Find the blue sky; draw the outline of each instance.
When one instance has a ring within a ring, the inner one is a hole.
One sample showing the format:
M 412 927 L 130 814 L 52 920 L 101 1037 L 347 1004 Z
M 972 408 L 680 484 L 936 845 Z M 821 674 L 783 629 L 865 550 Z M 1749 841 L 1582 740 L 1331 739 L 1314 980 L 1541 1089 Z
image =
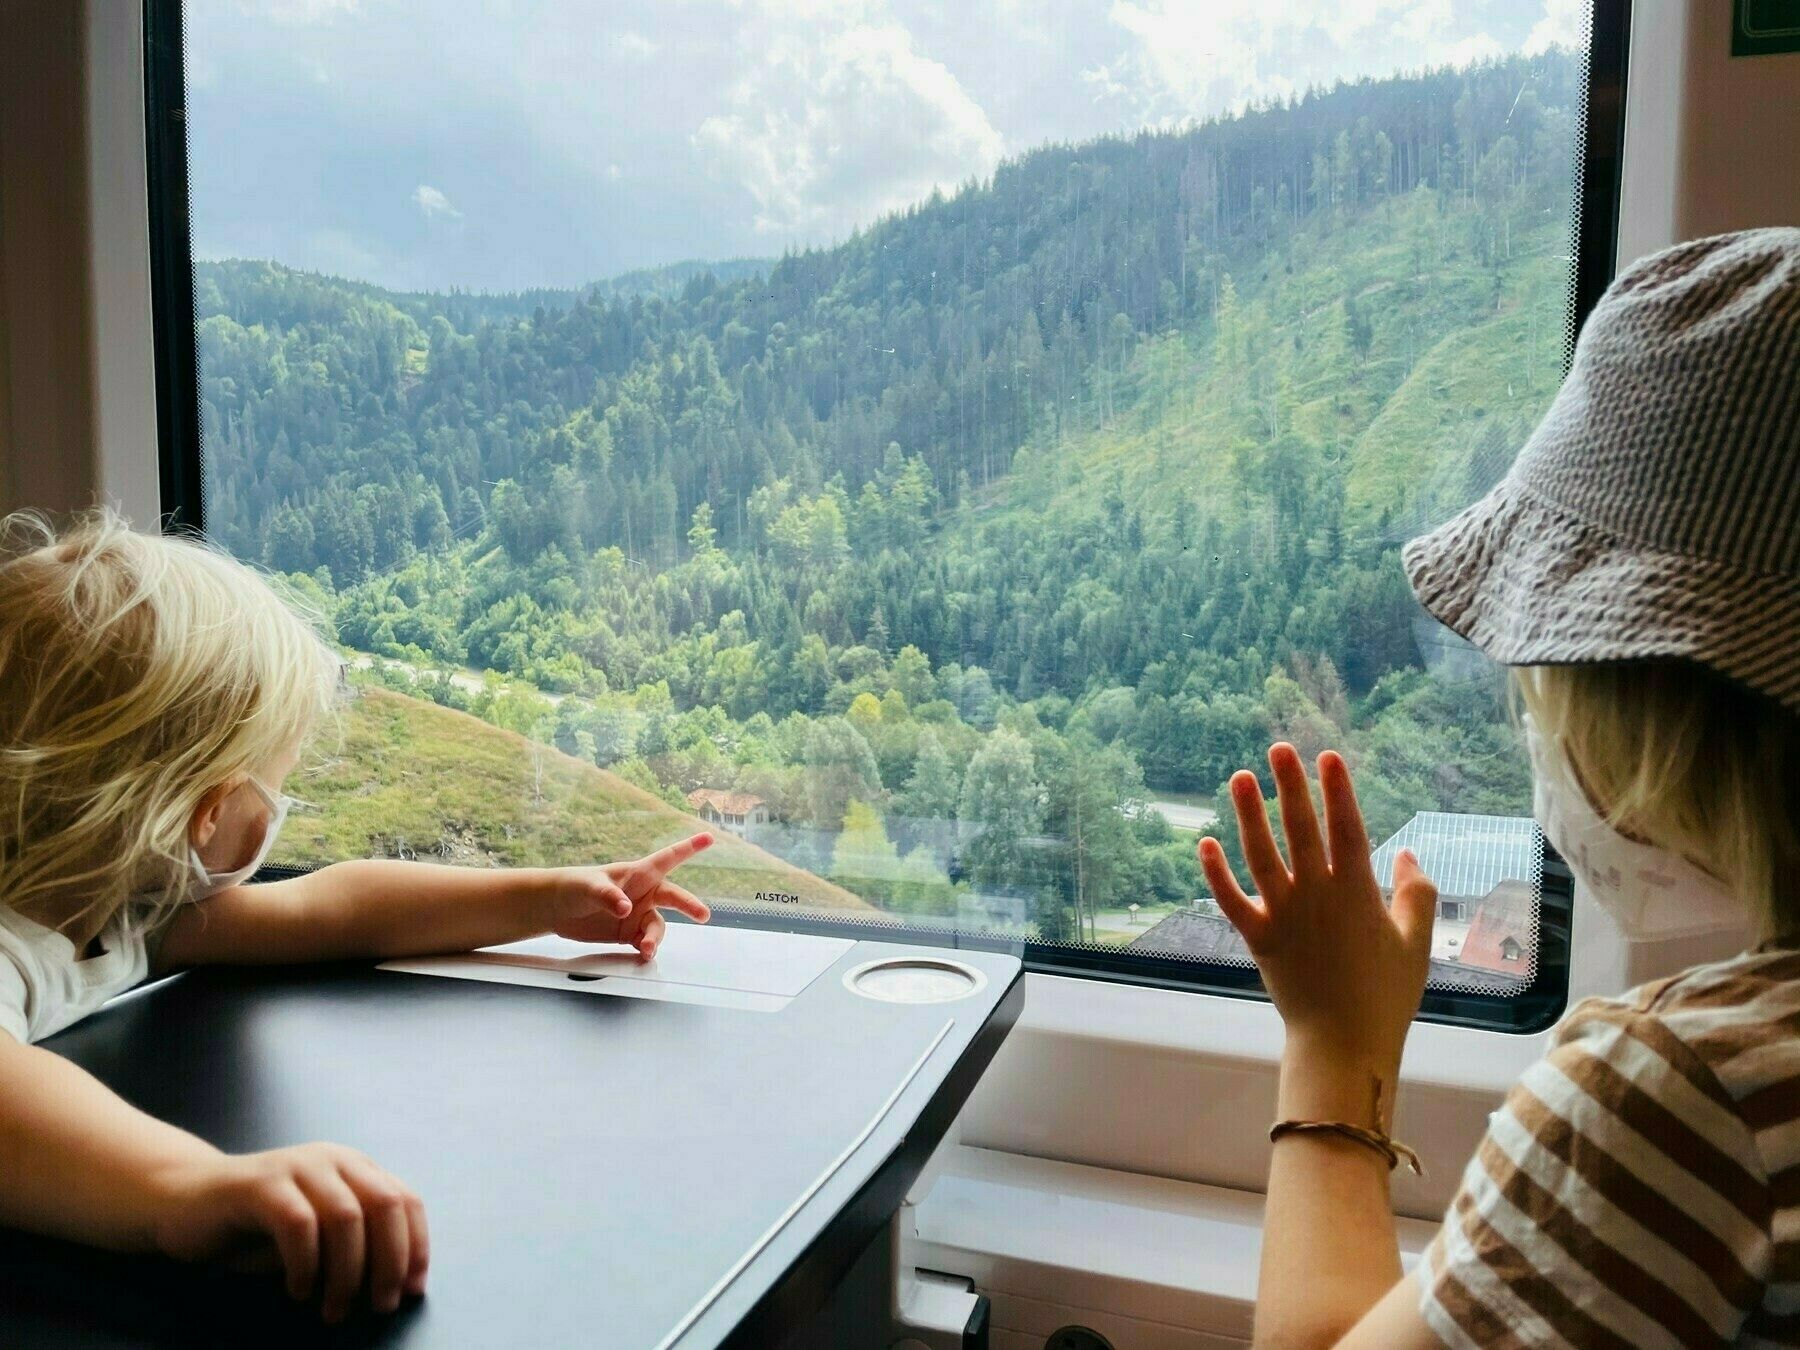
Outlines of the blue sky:
M 776 255 L 788 245 L 826 244 L 891 210 L 990 171 L 998 161 L 1045 143 L 1183 122 L 1340 79 L 1579 41 L 1586 0 L 188 0 L 190 171 L 196 253 L 203 257 L 258 257 L 411 289 L 560 287 L 681 259 Z

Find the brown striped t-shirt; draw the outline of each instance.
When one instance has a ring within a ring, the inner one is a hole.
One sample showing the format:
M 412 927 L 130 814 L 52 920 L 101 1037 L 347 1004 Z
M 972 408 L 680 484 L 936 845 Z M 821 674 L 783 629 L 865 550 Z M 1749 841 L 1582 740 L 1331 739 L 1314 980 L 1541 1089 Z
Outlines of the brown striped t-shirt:
M 1800 951 L 1774 947 L 1695 969 L 1615 999 L 1586 999 L 1568 1014 L 1548 1055 L 1525 1074 L 1497 1113 L 1419 1270 L 1422 1317 L 1450 1347 L 1568 1346 L 1623 1350 L 1681 1346 L 1800 1346 Z

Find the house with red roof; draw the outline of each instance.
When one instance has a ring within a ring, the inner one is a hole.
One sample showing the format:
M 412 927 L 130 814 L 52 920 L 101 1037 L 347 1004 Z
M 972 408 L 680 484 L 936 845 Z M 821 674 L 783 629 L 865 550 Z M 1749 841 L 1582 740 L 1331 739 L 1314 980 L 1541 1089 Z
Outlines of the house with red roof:
M 1531 884 L 1523 879 L 1509 879 L 1498 883 L 1476 906 L 1474 922 L 1457 958 L 1460 964 L 1501 972 L 1513 972 L 1522 979 L 1529 968 L 1538 910 L 1537 896 Z
M 755 794 L 708 788 L 701 788 L 687 794 L 687 803 L 696 815 L 707 822 L 734 831 L 740 831 L 749 826 L 767 823 L 770 817 L 766 801 Z

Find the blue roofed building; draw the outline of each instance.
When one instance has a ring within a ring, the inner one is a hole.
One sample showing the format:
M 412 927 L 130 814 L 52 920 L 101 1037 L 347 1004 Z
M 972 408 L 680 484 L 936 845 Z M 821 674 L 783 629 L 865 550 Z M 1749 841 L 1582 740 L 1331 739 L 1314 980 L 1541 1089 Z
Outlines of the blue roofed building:
M 1538 898 L 1544 847 L 1542 832 L 1530 817 L 1421 811 L 1373 851 L 1372 862 L 1381 889 L 1391 893 L 1396 856 L 1402 848 L 1410 848 L 1439 889 L 1429 980 L 1434 985 L 1507 993 L 1530 981 L 1535 970 Z M 1209 898 L 1167 916 L 1130 944 L 1140 950 L 1236 964 L 1251 959 L 1239 936 Z

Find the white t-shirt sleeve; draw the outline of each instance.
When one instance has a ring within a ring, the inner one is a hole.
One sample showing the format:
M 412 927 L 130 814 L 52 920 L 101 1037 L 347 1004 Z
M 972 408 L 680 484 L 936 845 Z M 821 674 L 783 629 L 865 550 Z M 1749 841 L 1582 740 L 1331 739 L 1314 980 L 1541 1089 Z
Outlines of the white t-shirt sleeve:
M 68 938 L 0 905 L 0 1028 L 24 1042 L 41 1041 L 99 1009 L 107 1000 L 143 981 L 149 970 L 144 931 L 133 915 L 122 911 L 109 922 L 96 941 L 100 951 L 92 957 L 79 959 Z
M 0 944 L 0 1029 L 22 1043 L 29 1043 L 29 1021 L 27 1011 L 28 987 L 26 977 L 13 956 Z

